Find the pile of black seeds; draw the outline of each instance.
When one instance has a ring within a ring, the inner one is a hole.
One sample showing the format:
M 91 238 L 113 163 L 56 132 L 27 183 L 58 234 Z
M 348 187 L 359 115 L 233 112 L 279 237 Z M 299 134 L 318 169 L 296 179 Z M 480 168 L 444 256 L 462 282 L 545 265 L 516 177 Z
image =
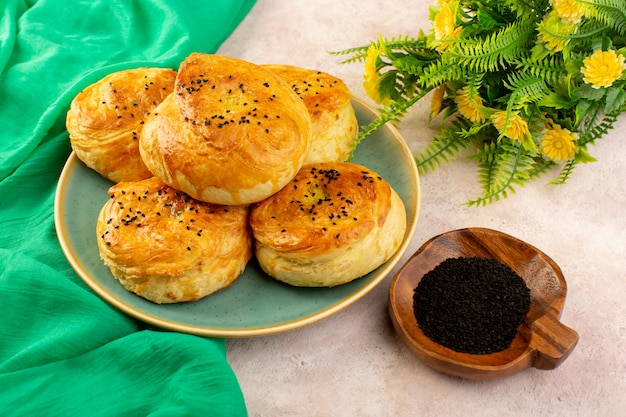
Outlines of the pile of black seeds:
M 458 352 L 476 354 L 487 354 L 501 351 L 509 347 L 516 334 L 518 327 L 522 322 L 530 308 L 530 291 L 523 279 L 509 267 L 496 260 L 477 257 L 467 258 L 448 258 L 424 276 L 414 291 L 414 311 L 418 325 L 426 336 L 435 342 Z

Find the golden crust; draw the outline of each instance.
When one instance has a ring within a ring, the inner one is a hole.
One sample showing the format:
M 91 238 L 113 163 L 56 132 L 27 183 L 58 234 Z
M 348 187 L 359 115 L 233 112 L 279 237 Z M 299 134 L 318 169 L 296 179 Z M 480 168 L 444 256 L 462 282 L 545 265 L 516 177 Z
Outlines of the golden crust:
M 369 273 L 390 258 L 400 246 L 406 229 L 406 211 L 401 199 L 386 181 L 373 171 L 361 165 L 344 162 L 311 164 L 304 166 L 292 181 L 279 192 L 252 207 L 250 217 L 250 222 L 256 243 L 256 256 L 263 270 L 276 279 L 296 286 L 333 286 L 345 283 Z
M 137 182 L 122 182 L 111 187 L 109 193 L 111 197 L 102 208 L 97 221 L 97 240 L 101 258 L 115 276 L 126 289 L 156 303 L 169 303 L 194 301 L 227 287 L 240 276 L 252 255 L 252 239 L 248 223 L 248 206 L 222 206 L 198 201 L 166 185 L 156 177 Z
M 311 122 L 306 107 L 296 93 L 277 75 L 252 63 L 218 55 L 194 53 L 181 63 L 175 85 L 175 93 L 162 103 L 146 124 L 140 143 L 141 155 L 149 169 L 166 183 L 200 200 L 220 204 L 246 204 L 259 201 L 276 192 L 292 179 L 303 164 L 308 151 L 311 138 Z
M 332 75 L 321 71 L 288 65 L 274 64 L 267 64 L 262 66 L 278 75 L 289 84 L 292 88 L 302 99 L 311 117 L 312 129 L 312 140 L 310 149 L 305 163 L 344 161 L 348 159 L 353 148 L 358 132 L 358 123 L 351 101 L 352 95 L 348 88 L 343 81 Z
M 120 71 L 109 75 L 81 91 L 73 100 L 66 118 L 66 123 L 71 145 L 80 160 L 106 178 L 114 182 L 127 181 L 135 181 L 148 178 L 152 175 L 143 162 L 139 153 L 139 139 L 145 119 L 173 90 L 176 73 L 173 69 L 155 68 L 140 68 Z

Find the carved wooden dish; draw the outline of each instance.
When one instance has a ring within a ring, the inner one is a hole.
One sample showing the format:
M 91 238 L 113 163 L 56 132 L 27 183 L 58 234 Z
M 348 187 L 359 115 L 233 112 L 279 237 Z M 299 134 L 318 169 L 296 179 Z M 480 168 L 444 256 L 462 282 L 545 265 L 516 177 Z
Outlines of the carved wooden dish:
M 530 367 L 545 370 L 555 369 L 568 357 L 577 344 L 578 336 L 576 332 L 559 321 L 567 290 L 566 282 L 558 265 L 540 250 L 516 238 L 497 231 L 481 228 L 467 228 L 449 232 L 432 238 L 419 249 L 396 274 L 391 283 L 389 298 L 389 310 L 393 324 L 400 338 L 416 357 L 432 368 L 449 375 L 470 379 L 485 380 L 507 377 Z M 503 351 L 487 354 L 473 354 L 457 352 L 430 340 L 419 328 L 414 314 L 413 303 L 414 290 L 423 276 L 446 259 L 473 256 L 496 259 L 512 268 L 526 283 L 530 290 L 530 309 L 524 321 L 519 327 L 516 336 L 509 347 Z

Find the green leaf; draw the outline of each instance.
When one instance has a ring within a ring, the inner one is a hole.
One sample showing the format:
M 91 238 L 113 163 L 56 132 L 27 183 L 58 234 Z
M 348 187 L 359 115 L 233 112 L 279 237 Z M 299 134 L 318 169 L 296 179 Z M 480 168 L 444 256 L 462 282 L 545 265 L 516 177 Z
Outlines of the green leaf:
M 537 174 L 533 159 L 523 153 L 521 146 L 508 145 L 502 144 L 498 147 L 486 147 L 482 152 L 492 155 L 486 158 L 483 156 L 479 163 L 479 174 L 480 182 L 484 191 L 482 196 L 466 202 L 467 206 L 472 206 L 485 205 L 506 197 L 510 194 L 516 193 L 515 186 L 522 186 L 532 177 Z
M 535 155 L 538 151 L 537 147 L 535 143 L 530 135 L 529 135 L 522 140 L 522 145 L 525 150 Z
M 488 13 L 483 9 L 479 9 L 477 15 L 477 20 L 479 25 L 482 29 L 489 30 L 497 26 L 498 26 L 498 22 Z
M 538 43 L 538 44 L 534 46 L 531 50 L 531 60 L 534 61 L 540 61 L 542 60 L 551 54 L 551 51 L 544 46 L 544 44 Z
M 576 76 L 580 73 L 580 69 L 581 69 L 583 65 L 583 61 L 581 60 L 570 60 L 566 62 L 565 63 L 565 68 L 570 75 Z
M 626 36 L 626 3 L 622 0 L 594 0 L 594 6 L 597 10 L 597 19 L 615 30 L 623 36 Z
M 591 40 L 592 49 L 595 50 L 601 50 L 604 48 L 605 38 L 606 37 L 596 37 Z
M 591 143 L 592 144 L 605 135 L 613 128 L 618 118 L 618 114 L 602 114 L 601 109 L 592 109 L 589 110 L 584 122 L 584 130 L 580 132 L 577 144 L 581 147 Z
M 585 163 L 595 162 L 598 160 L 597 159 L 590 155 L 587 150 L 586 147 L 580 147 L 574 158 L 576 162 Z
M 574 93 L 580 97 L 588 100 L 597 101 L 601 100 L 605 94 L 605 89 L 595 89 L 589 84 L 584 83 L 584 84 L 574 90 Z
M 609 88 L 606 94 L 605 104 L 606 102 L 605 112 L 611 114 L 620 111 L 624 104 L 626 100 L 626 93 L 620 88 Z
M 544 97 L 550 93 L 548 86 L 544 80 L 529 74 L 510 73 L 506 80 L 502 82 L 511 92 L 509 103 L 513 103 L 512 108 L 520 108 L 529 103 L 541 101 Z
M 383 99 L 394 96 L 394 93 L 396 89 L 397 83 L 396 77 L 398 72 L 394 70 L 385 72 L 378 80 L 378 84 L 379 98 Z
M 577 105 L 576 107 L 575 116 L 575 124 L 576 126 L 580 125 L 582 121 L 586 118 L 587 113 L 588 113 L 592 106 L 591 102 L 590 102 L 586 100 L 580 100 Z
M 533 40 L 534 32 L 534 23 L 531 21 L 521 20 L 510 24 L 505 27 L 493 32 L 488 37 L 481 37 L 465 39 L 457 43 L 447 54 L 452 57 L 457 61 L 457 65 L 466 66 L 474 72 L 497 71 L 507 67 L 520 53 L 526 49 Z
M 550 180 L 550 184 L 555 185 L 559 185 L 564 184 L 571 175 L 576 165 L 576 160 L 568 160 L 565 164 L 561 169 L 557 178 L 551 181 Z
M 570 99 L 570 98 L 554 92 L 552 92 L 539 101 L 538 104 L 541 107 L 548 107 L 558 109 L 568 109 L 573 107 L 576 103 Z
M 450 126 L 443 127 L 440 131 L 431 141 L 426 148 L 419 153 L 415 158 L 416 163 L 419 171 L 424 174 L 430 171 L 433 171 L 443 163 L 447 163 L 455 158 L 472 143 L 466 136 L 458 133 L 466 131 L 470 127 L 471 123 L 463 118 L 460 118 L 453 121 Z

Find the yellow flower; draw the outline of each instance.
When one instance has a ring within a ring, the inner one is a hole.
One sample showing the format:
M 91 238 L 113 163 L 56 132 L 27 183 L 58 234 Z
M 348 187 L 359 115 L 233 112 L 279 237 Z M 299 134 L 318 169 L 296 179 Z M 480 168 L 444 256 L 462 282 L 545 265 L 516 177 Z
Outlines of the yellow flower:
M 446 86 L 442 85 L 433 90 L 432 98 L 430 107 L 431 111 L 431 117 L 435 117 L 441 110 L 442 105 L 445 92 L 445 87 Z
M 608 51 L 597 51 L 592 55 L 584 59 L 581 71 L 583 73 L 585 82 L 592 85 L 593 88 L 597 89 L 611 86 L 623 73 L 626 68 L 624 56 L 616 54 L 612 49 Z
M 552 51 L 557 52 L 563 51 L 565 47 L 570 41 L 569 36 L 576 33 L 578 29 L 578 26 L 571 23 L 565 23 L 555 12 L 551 12 L 546 14 L 542 22 L 538 27 L 538 38 L 540 42 L 544 44 L 546 48 Z
M 580 23 L 585 13 L 585 6 L 575 0 L 550 0 L 554 11 L 564 22 L 578 24 L 576 23 Z
M 462 115 L 473 123 L 481 123 L 485 121 L 485 118 L 479 109 L 483 106 L 483 100 L 478 94 L 470 94 L 469 85 L 460 90 L 456 97 L 457 108 Z
M 363 87 L 367 95 L 377 103 L 380 104 L 382 100 L 380 96 L 379 87 L 378 60 L 380 54 L 380 50 L 376 44 L 372 44 L 368 49 L 365 61 L 365 66 Z
M 441 52 L 445 51 L 449 46 L 448 41 L 458 39 L 461 32 L 462 28 L 456 26 L 455 12 L 447 1 L 440 3 L 439 10 L 434 19 L 433 26 L 436 41 L 440 42 L 436 48 Z
M 575 143 L 576 135 L 568 130 L 556 124 L 554 124 L 544 132 L 541 138 L 541 145 L 540 152 L 548 158 L 556 162 L 566 161 L 572 159 L 575 155 L 578 149 Z
M 530 134 L 527 123 L 516 113 L 510 113 L 507 121 L 507 111 L 497 111 L 490 117 L 493 124 L 502 135 L 514 140 L 521 142 L 523 142 Z

